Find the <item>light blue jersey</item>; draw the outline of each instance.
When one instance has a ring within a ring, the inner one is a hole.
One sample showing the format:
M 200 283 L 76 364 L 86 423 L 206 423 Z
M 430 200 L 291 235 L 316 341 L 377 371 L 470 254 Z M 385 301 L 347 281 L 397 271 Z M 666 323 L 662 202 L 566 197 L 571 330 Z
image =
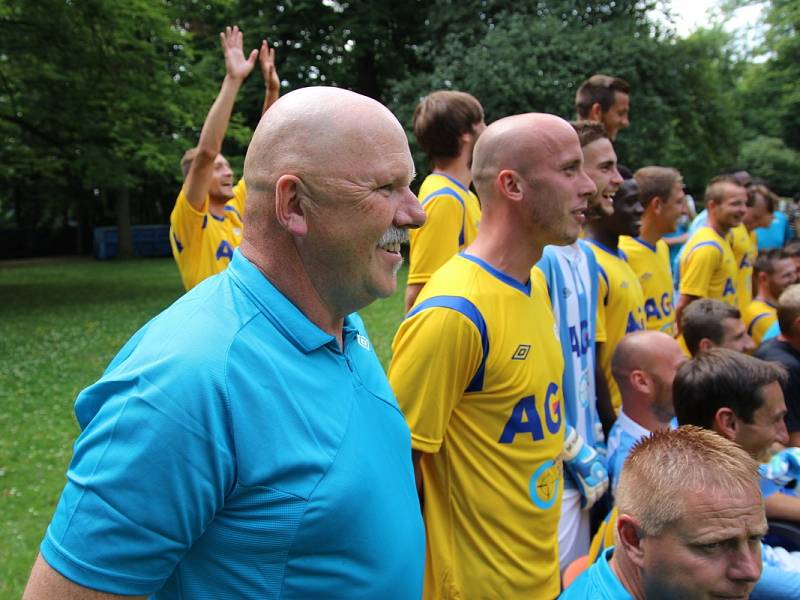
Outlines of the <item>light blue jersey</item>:
M 635 443 L 644 438 L 649 436 L 651 432 L 631 419 L 625 413 L 622 408 L 609 434 L 607 447 L 608 467 L 612 494 L 616 489 L 624 462 Z
M 633 600 L 633 597 L 624 587 L 610 566 L 608 561 L 612 557 L 614 549 L 613 547 L 604 551 L 598 558 L 596 562 L 585 571 L 559 596 L 559 600 Z
M 595 376 L 595 343 L 598 290 L 598 269 L 595 257 L 585 242 L 580 241 L 568 246 L 545 246 L 542 258 L 536 266 L 544 274 L 559 333 L 565 364 L 563 380 L 563 388 L 566 420 L 592 447 L 599 441 L 595 439 L 595 423 L 599 423 L 596 405 Z
M 410 432 L 358 315 L 345 318 L 342 348 L 334 337 L 317 327 L 236 249 L 228 270 L 201 283 L 137 332 L 114 359 L 100 380 L 79 394 L 75 409 L 81 431 L 67 475 L 68 481 L 40 549 L 53 569 L 79 585 L 115 594 L 203 600 L 222 598 L 253 599 L 363 598 L 418 599 L 422 592 L 425 540 L 411 462 Z

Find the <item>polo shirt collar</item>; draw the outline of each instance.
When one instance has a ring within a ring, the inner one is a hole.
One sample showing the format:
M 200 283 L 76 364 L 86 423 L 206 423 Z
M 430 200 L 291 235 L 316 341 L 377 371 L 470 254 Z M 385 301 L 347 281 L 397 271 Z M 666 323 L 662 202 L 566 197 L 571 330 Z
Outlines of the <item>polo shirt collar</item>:
M 336 343 L 336 338 L 321 329 L 315 324 L 279 290 L 272 284 L 262 272 L 236 248 L 228 269 L 225 271 L 235 284 L 242 289 L 259 309 L 287 339 L 303 352 L 308 353 L 330 343 Z M 349 315 L 345 320 L 343 334 L 355 327 Z

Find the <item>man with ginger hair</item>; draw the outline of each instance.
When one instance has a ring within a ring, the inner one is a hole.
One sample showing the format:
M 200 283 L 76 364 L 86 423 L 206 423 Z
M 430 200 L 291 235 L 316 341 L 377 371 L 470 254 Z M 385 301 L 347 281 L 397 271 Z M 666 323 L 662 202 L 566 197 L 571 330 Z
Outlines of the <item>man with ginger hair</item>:
M 573 461 L 581 454 L 577 445 L 565 447 L 562 390 L 563 358 L 543 276 L 532 269 L 546 244 L 568 244 L 577 239 L 594 185 L 582 169 L 582 153 L 576 133 L 567 122 L 553 115 L 531 113 L 504 118 L 490 125 L 476 142 L 472 167 L 473 179 L 483 205 L 481 227 L 473 244 L 447 262 L 429 280 L 394 339 L 389 378 L 411 427 L 415 469 L 424 498 L 427 550 L 424 598 L 554 598 L 560 592 L 557 532 L 563 483 L 562 460 Z
M 668 599 L 697 600 L 708 598 L 747 598 L 761 575 L 761 538 L 767 530 L 756 462 L 737 445 L 710 431 L 691 426 L 685 426 L 672 431 L 658 431 L 635 445 L 623 468 L 616 496 L 619 513 L 615 526 L 615 546 L 606 550 L 560 597 L 564 600 L 664 600 Z
M 159 598 L 367 598 L 418 599 L 422 591 L 424 532 L 414 482 L 408 429 L 362 323 L 354 311 L 394 292 L 406 229 L 422 225 L 425 216 L 409 186 L 414 166 L 403 127 L 385 107 L 363 96 L 335 88 L 316 87 L 294 91 L 277 102 L 255 132 L 244 166 L 250 197 L 243 242 L 225 273 L 194 289 L 135 334 L 97 382 L 79 395 L 75 410 L 82 429 L 65 488 L 30 578 L 25 598 L 115 598 L 119 595 Z

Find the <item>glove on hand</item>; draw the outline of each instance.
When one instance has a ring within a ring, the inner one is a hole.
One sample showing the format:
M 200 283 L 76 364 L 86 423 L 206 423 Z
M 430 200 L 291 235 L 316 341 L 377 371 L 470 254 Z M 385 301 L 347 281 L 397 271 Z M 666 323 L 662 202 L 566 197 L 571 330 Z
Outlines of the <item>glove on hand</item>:
M 578 435 L 573 427 L 567 425 L 564 446 L 564 464 L 578 485 L 581 496 L 581 509 L 590 508 L 601 498 L 608 487 L 609 481 L 607 468 L 602 457 Z

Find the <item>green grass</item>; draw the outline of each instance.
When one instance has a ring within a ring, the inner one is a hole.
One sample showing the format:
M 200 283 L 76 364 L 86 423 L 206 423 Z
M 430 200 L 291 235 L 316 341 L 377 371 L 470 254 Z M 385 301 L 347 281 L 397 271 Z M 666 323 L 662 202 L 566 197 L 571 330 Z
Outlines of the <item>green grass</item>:
M 172 259 L 154 259 L 125 262 L 67 261 L 0 268 L 0 456 L 0 599 L 20 597 L 40 542 L 65 481 L 64 476 L 78 431 L 73 412 L 73 402 L 79 391 L 96 380 L 124 342 L 136 330 L 182 294 L 182 286 Z M 403 316 L 403 285 L 392 298 L 374 303 L 361 312 L 383 365 L 388 365 L 392 337 Z M 406 281 L 405 267 L 398 276 L 398 282 Z

